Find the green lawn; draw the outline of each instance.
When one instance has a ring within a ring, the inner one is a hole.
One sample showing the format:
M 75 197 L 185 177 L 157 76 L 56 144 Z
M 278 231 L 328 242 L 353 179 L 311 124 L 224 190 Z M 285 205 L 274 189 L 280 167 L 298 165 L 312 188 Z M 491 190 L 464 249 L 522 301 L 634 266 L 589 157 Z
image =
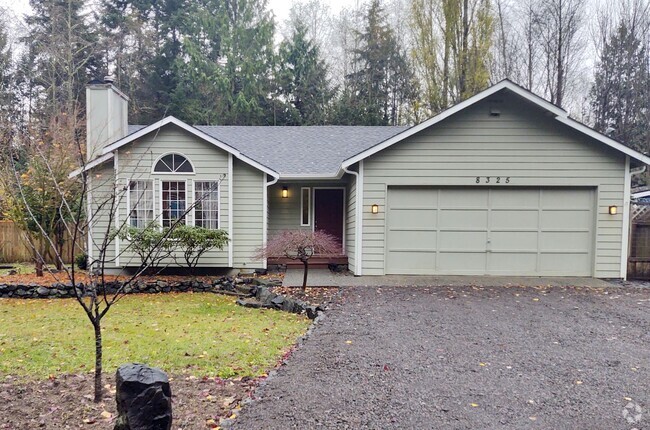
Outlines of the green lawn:
M 310 323 L 305 317 L 278 311 L 248 309 L 236 305 L 233 298 L 207 293 L 158 294 L 126 296 L 112 308 L 103 320 L 104 368 L 105 372 L 114 372 L 119 365 L 128 362 L 139 362 L 158 367 L 170 373 L 186 372 L 198 376 L 259 376 L 272 367 L 306 330 Z M 20 375 L 46 377 L 51 374 L 82 372 L 93 370 L 94 348 L 92 327 L 75 299 L 33 300 L 0 299 L 0 375 Z

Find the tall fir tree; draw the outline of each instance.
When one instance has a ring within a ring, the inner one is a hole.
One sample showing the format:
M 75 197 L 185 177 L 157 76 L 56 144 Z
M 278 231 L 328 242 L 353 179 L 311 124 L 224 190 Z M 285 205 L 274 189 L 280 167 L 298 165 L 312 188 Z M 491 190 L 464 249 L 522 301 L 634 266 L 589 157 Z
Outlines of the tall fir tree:
M 595 80 L 591 90 L 591 105 L 595 116 L 594 127 L 599 131 L 645 154 L 650 153 L 650 129 L 648 125 L 650 118 L 650 56 L 643 44 L 627 26 L 624 22 L 621 22 L 616 31 L 606 43 L 595 73 Z
M 324 125 L 327 121 L 328 109 L 334 93 L 327 76 L 328 72 L 326 63 L 321 57 L 319 47 L 308 39 L 306 26 L 298 22 L 294 28 L 290 39 L 282 42 L 279 48 L 279 63 L 276 81 L 278 94 L 285 103 L 283 118 L 283 125 Z
M 334 123 L 354 125 L 395 125 L 405 122 L 405 109 L 415 100 L 417 92 L 413 73 L 406 55 L 400 47 L 391 28 L 387 22 L 384 11 L 379 0 L 373 0 L 370 4 L 365 17 L 365 26 L 363 31 L 357 32 L 359 47 L 353 51 L 353 72 L 346 76 L 343 92 L 337 101 L 332 119 Z

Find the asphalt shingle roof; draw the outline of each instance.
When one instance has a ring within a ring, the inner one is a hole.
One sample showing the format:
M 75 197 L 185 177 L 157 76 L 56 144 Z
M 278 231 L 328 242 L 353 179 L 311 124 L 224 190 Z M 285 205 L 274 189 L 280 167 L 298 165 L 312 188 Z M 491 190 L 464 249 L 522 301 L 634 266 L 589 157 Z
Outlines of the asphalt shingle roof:
M 384 126 L 241 126 L 194 126 L 198 129 L 220 141 L 233 147 L 245 155 L 283 175 L 298 175 L 305 174 L 331 176 L 338 172 L 343 161 L 403 131 L 409 127 Z M 145 126 L 133 125 L 128 127 L 130 135 Z

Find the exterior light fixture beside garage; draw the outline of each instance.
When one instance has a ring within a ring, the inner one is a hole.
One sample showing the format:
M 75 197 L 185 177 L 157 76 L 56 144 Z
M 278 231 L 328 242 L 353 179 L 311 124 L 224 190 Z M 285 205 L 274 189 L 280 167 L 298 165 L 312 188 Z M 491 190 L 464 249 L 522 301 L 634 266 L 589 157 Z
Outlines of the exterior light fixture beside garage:
M 378 204 L 373 204 L 371 207 L 371 213 L 374 214 L 378 214 L 379 210 L 379 208 Z
M 610 206 L 609 207 L 609 214 L 612 215 L 616 215 L 617 213 L 617 209 L 618 209 L 616 205 L 612 205 Z

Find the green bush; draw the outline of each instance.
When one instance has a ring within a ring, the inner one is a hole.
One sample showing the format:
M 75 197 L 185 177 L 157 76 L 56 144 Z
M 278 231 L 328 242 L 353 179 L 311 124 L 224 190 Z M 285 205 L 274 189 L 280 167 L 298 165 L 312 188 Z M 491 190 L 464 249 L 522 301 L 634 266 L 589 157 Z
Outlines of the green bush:
M 208 251 L 214 249 L 222 250 L 229 240 L 227 233 L 223 230 L 213 230 L 200 227 L 196 227 L 184 225 L 179 225 L 171 232 L 170 237 L 174 242 L 176 248 L 183 253 L 183 257 L 185 261 L 185 265 L 193 272 L 202 256 Z
M 77 267 L 81 270 L 87 270 L 88 266 L 88 255 L 85 253 L 84 253 L 77 255 L 75 258 L 75 263 Z

